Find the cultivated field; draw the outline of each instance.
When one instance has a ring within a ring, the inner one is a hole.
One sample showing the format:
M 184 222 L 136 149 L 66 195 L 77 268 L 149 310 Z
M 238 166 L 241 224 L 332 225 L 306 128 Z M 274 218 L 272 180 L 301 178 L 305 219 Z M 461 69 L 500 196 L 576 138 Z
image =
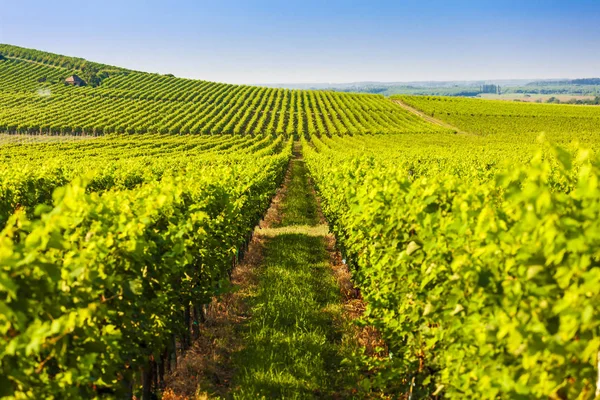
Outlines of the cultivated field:
M 0 49 L 0 190 L 0 395 L 9 398 L 226 398 L 594 398 L 597 387 L 600 335 L 600 107 L 540 104 L 424 96 L 385 97 L 317 91 L 274 89 L 212 83 L 139 72 L 2 44 Z M 78 75 L 89 84 L 80 88 L 64 83 L 67 76 Z

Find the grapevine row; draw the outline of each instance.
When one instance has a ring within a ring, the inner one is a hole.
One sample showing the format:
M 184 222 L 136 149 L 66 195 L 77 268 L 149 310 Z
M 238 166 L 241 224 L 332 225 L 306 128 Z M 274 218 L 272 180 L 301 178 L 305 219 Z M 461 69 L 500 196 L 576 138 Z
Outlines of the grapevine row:
M 365 133 L 402 133 L 411 131 L 432 132 L 437 129 L 380 96 L 311 91 L 302 91 L 221 84 L 126 71 L 107 77 L 99 86 L 73 87 L 64 84 L 61 80 L 69 71 L 60 67 L 7 58 L 0 63 L 0 132 L 16 133 L 69 134 L 149 133 L 212 134 L 234 133 L 239 134 L 269 134 L 284 135 L 298 134 L 339 135 Z
M 600 345 L 600 258 L 597 250 L 600 246 L 600 160 L 584 150 L 547 147 L 541 154 L 538 146 L 486 137 L 440 134 L 431 135 L 316 137 L 303 141 L 303 153 L 322 199 L 322 207 L 367 304 L 366 321 L 378 329 L 389 348 L 389 358 L 373 360 L 373 367 L 381 373 L 369 383 L 395 395 L 411 392 L 420 399 L 442 394 L 445 398 L 575 398 L 594 393 Z
M 118 137 L 62 142 L 7 143 L 0 148 L 1 157 L 16 156 L 14 165 L 2 166 L 2 190 L 17 188 L 18 205 L 0 232 L 0 372 L 3 395 L 40 398 L 93 398 L 101 395 L 119 398 L 139 396 L 138 381 L 146 397 L 155 379 L 162 380 L 166 370 L 172 367 L 179 347 L 189 348 L 207 304 L 227 287 L 228 274 L 242 251 L 254 226 L 263 214 L 281 180 L 291 154 L 291 142 L 281 137 L 195 137 L 140 135 L 135 138 Z M 27 197 L 42 192 L 52 193 L 53 186 L 60 186 L 49 199 Z M 26 176 L 18 176 L 19 167 L 32 166 Z M 18 155 L 19 151 L 31 155 L 27 161 Z M 122 162 L 114 164 L 116 155 L 124 157 Z M 55 172 L 63 173 L 62 177 L 52 180 Z M 92 174 L 81 173 L 91 167 Z

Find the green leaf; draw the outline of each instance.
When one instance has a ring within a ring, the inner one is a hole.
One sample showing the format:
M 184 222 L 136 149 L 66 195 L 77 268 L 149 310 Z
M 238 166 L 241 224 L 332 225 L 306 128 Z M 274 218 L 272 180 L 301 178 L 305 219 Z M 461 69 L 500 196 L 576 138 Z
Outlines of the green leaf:
M 411 241 L 408 245 L 406 249 L 407 256 L 408 255 L 412 255 L 412 254 L 422 248 L 414 241 Z
M 533 278 L 540 272 L 544 270 L 544 266 L 540 265 L 531 265 L 533 266 L 529 266 L 527 270 L 527 280 L 531 280 Z

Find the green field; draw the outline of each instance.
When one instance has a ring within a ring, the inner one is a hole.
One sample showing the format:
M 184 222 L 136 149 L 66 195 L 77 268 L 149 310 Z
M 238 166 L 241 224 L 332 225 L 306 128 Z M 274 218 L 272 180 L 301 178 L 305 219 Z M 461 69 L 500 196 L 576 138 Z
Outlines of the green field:
M 7 45 L 0 47 L 0 185 L 0 398 L 159 398 L 185 392 L 187 397 L 256 398 L 595 398 L 600 346 L 600 107 L 542 104 L 427 96 L 384 96 L 232 85 L 150 74 Z M 210 332 L 211 348 L 231 342 L 215 373 L 192 360 L 217 356 L 193 350 Z M 217 330 L 210 310 L 236 303 L 242 311 L 225 337 Z M 64 79 L 74 73 L 89 83 L 81 88 L 66 85 Z M 235 277 L 241 265 L 251 269 L 252 278 L 240 283 Z M 369 330 L 378 348 L 371 349 L 360 333 Z M 339 270 L 348 272 L 351 287 L 344 286 Z

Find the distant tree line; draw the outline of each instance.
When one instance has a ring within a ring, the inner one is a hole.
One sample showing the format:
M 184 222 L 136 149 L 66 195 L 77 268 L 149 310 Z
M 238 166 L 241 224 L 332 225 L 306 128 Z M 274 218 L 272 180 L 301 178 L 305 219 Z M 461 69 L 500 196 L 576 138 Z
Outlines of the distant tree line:
M 526 86 L 550 86 L 573 85 L 589 85 L 596 86 L 600 85 L 600 78 L 585 78 L 581 79 L 566 80 L 542 81 L 529 82 Z
M 549 98 L 546 102 L 548 103 L 561 104 L 567 104 L 588 105 L 600 105 L 600 96 L 597 96 L 593 99 L 570 99 L 566 101 L 561 102 L 559 98 L 553 97 Z
M 600 85 L 600 78 L 588 78 L 586 79 L 575 79 L 571 81 L 572 84 L 581 85 Z

